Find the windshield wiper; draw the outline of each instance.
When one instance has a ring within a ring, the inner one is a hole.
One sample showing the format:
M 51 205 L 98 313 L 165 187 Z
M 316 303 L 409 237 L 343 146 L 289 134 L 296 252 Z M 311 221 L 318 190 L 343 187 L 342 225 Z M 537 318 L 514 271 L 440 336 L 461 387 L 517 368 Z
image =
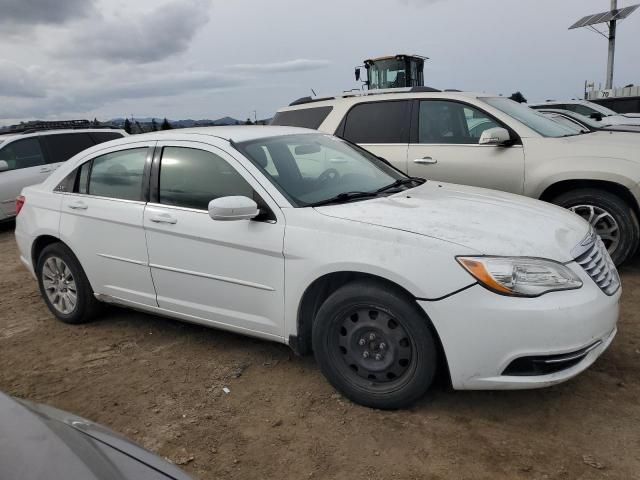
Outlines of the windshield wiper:
M 426 180 L 416 177 L 410 177 L 408 178 L 399 179 L 392 183 L 388 185 L 377 190 L 377 193 L 381 193 L 401 186 L 406 185 L 412 184 L 416 182 L 420 185 L 424 183 Z
M 308 204 L 307 207 L 315 207 L 337 203 L 344 203 L 352 200 L 364 198 L 371 198 L 379 196 L 377 191 L 370 192 L 359 192 L 355 191 L 353 192 L 347 192 L 341 193 L 331 198 Z

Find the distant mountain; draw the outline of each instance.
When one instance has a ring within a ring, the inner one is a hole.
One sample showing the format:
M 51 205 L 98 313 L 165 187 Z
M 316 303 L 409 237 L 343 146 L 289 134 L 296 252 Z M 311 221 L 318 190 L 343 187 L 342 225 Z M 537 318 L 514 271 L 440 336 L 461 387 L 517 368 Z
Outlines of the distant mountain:
M 176 120 L 168 119 L 169 123 L 175 128 L 187 128 L 199 126 L 213 126 L 234 125 L 239 124 L 244 122 L 228 116 L 226 116 L 215 120 L 207 119 L 202 119 L 198 120 L 190 119 Z M 164 118 L 154 117 L 134 117 L 134 120 L 141 124 L 151 124 L 154 118 L 156 122 L 160 126 Z M 123 118 L 115 118 L 107 122 L 117 126 L 121 126 L 124 125 L 125 119 Z

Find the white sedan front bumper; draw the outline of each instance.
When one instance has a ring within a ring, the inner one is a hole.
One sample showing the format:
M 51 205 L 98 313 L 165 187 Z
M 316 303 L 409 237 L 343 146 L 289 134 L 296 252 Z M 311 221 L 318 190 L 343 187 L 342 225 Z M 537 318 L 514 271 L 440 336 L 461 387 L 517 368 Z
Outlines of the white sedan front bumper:
M 588 368 L 609 345 L 615 336 L 621 290 L 610 296 L 606 295 L 576 263 L 569 265 L 582 279 L 583 286 L 576 290 L 549 293 L 537 298 L 518 298 L 499 295 L 477 285 L 439 301 L 418 301 L 430 318 L 441 340 L 450 371 L 452 384 L 455 389 L 520 389 L 545 387 L 566 381 Z M 513 373 L 513 361 L 519 359 L 558 360 L 558 355 L 580 353 L 578 362 L 566 362 L 567 367 L 551 373 L 528 374 L 524 372 Z

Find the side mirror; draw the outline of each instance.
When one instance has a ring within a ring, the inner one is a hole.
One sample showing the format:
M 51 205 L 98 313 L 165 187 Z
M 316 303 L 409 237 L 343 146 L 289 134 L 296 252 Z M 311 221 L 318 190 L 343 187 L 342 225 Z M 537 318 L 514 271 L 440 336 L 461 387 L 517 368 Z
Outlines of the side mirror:
M 503 145 L 507 143 L 511 140 L 509 132 L 503 128 L 497 127 L 495 128 L 491 128 L 483 131 L 481 135 L 478 143 L 481 145 Z
M 248 197 L 242 196 L 228 196 L 215 199 L 209 202 L 208 207 L 209 216 L 214 220 L 223 221 L 248 220 L 256 217 L 260 213 L 256 202 Z
M 356 81 L 360 81 L 361 76 L 361 72 L 360 68 L 355 68 L 355 77 Z
M 603 116 L 601 113 L 595 112 L 591 114 L 590 117 L 591 118 L 597 121 L 602 121 L 603 117 Z
M 0 172 L 8 171 L 9 170 L 9 166 L 7 162 L 4 160 L 0 160 Z

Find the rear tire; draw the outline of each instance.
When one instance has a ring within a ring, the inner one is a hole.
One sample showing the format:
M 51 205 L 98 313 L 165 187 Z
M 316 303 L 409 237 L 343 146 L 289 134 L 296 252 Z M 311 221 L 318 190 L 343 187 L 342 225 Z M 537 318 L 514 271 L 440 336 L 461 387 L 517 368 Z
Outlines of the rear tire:
M 602 238 L 614 262 L 617 266 L 629 259 L 636 253 L 640 239 L 640 227 L 636 214 L 631 206 L 621 198 L 607 191 L 593 188 L 585 188 L 568 192 L 553 199 L 551 203 L 570 209 L 584 218 L 591 223 L 595 230 Z
M 382 409 L 395 409 L 409 406 L 423 396 L 432 385 L 437 368 L 438 356 L 437 344 L 427 319 L 412 298 L 400 291 L 373 281 L 361 281 L 345 285 L 333 293 L 320 307 L 313 325 L 312 340 L 315 357 L 322 372 L 331 384 L 346 397 L 361 405 Z
M 90 284 L 79 262 L 70 249 L 61 243 L 54 243 L 44 248 L 38 259 L 36 267 L 36 273 L 41 294 L 46 304 L 55 317 L 65 323 L 74 324 L 85 323 L 94 319 L 99 310 L 100 304 L 96 299 Z

